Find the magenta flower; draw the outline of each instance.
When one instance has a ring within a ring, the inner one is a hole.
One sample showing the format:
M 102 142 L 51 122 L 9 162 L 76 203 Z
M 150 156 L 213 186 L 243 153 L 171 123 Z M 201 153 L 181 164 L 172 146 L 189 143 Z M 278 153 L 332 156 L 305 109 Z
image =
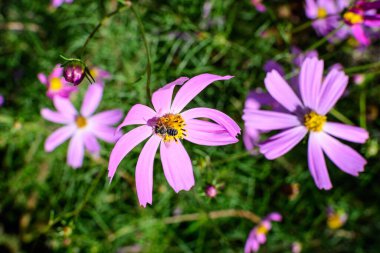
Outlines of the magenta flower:
M 261 12 L 265 12 L 266 11 L 266 7 L 265 6 L 262 2 L 264 0 L 251 0 L 251 4 L 255 7 L 257 11 Z
M 281 112 L 245 109 L 243 119 L 249 124 L 260 130 L 268 131 L 281 129 L 280 133 L 276 134 L 260 145 L 260 151 L 268 159 L 275 159 L 285 154 L 294 147 L 309 133 L 308 152 L 308 159 L 309 169 L 318 189 L 330 189 L 332 185 L 328 173 L 324 156 L 324 152 L 338 168 L 347 173 L 356 176 L 363 171 L 366 160 L 357 152 L 348 146 L 338 141 L 335 137 L 357 143 L 364 143 L 368 137 L 368 132 L 362 128 L 327 121 L 326 115 L 342 95 L 346 88 L 349 79 L 344 72 L 333 68 L 323 80 L 323 62 L 315 58 L 307 58 L 302 64 L 299 77 L 299 88 L 301 99 L 297 96 L 283 78 L 275 71 L 268 73 L 265 80 L 266 87 L 271 96 L 285 108 L 287 112 Z
M 271 221 L 279 222 L 283 219 L 282 218 L 281 214 L 274 212 L 275 213 L 271 213 L 265 218 L 256 226 L 252 229 L 247 239 L 245 246 L 244 252 L 246 253 L 257 252 L 262 244 L 265 244 L 266 240 L 266 236 L 269 231 L 270 231 L 272 227 L 271 223 L 273 222 Z
M 52 99 L 56 96 L 59 96 L 64 98 L 68 98 L 72 92 L 77 91 L 77 88 L 66 82 L 62 75 L 63 73 L 63 68 L 58 65 L 56 65 L 51 74 L 47 77 L 45 74 L 41 73 L 38 74 L 38 78 L 41 83 L 47 87 L 47 93 L 46 93 L 49 98 Z
M 352 34 L 361 45 L 367 46 L 370 44 L 370 40 L 366 34 L 365 29 L 367 27 L 380 27 L 380 14 L 377 13 L 378 10 L 380 10 L 380 1 L 369 2 L 365 0 L 359 0 L 353 7 L 349 8 L 347 12 L 343 16 L 344 21 L 347 25 L 351 27 Z
M 45 119 L 58 124 L 64 124 L 65 126 L 59 128 L 48 137 L 45 143 L 45 151 L 50 152 L 67 140 L 71 138 L 68 149 L 67 162 L 72 168 L 78 168 L 82 166 L 85 148 L 90 153 L 96 156 L 100 153 L 100 147 L 97 138 L 109 143 L 114 143 L 121 135 L 120 131 L 115 134 L 115 129 L 113 125 L 119 122 L 123 116 L 122 111 L 117 109 L 106 111 L 93 115 L 101 100 L 103 92 L 103 86 L 97 83 L 90 85 L 86 93 L 79 113 L 74 107 L 70 100 L 56 96 L 53 100 L 54 105 L 57 111 L 53 111 L 49 109 L 45 108 L 41 110 L 41 114 Z
M 210 146 L 217 146 L 230 144 L 238 142 L 236 135 L 240 133 L 240 128 L 232 119 L 225 114 L 217 110 L 208 108 L 194 108 L 181 112 L 188 103 L 199 93 L 211 83 L 220 80 L 228 80 L 233 76 L 220 76 L 209 74 L 201 74 L 190 79 L 182 77 L 168 84 L 154 92 L 152 98 L 153 109 L 141 104 L 133 106 L 118 129 L 128 125 L 141 125 L 125 134 L 116 144 L 110 156 L 108 174 L 111 181 L 121 161 L 133 148 L 146 139 L 149 138 L 142 150 L 138 160 L 135 173 L 137 193 L 140 205 L 145 207 L 147 203 L 152 204 L 153 172 L 153 166 L 155 154 L 159 146 L 162 164 L 165 176 L 170 186 L 177 192 L 190 189 L 194 184 L 194 179 L 191 160 L 182 144 L 181 138 L 196 144 Z M 184 84 L 178 91 L 172 102 L 172 96 L 175 86 Z M 202 120 L 196 118 L 208 118 L 215 122 Z
M 4 103 L 4 98 L 1 94 L 0 96 L 0 105 L 1 107 Z
M 60 6 L 64 3 L 66 3 L 70 4 L 74 1 L 72 0 L 52 0 L 51 2 L 52 6 L 56 8 Z
M 313 27 L 319 35 L 323 36 L 326 35 L 333 30 L 339 27 L 340 14 L 348 4 L 348 0 L 344 5 L 342 0 L 338 1 L 332 0 L 306 0 L 306 7 L 305 5 L 306 16 L 310 19 L 314 20 L 312 24 Z

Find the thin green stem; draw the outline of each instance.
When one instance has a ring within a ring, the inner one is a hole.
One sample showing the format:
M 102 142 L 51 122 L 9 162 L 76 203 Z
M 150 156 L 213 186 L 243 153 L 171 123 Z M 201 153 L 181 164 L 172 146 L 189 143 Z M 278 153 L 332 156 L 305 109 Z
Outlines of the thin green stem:
M 85 42 L 82 47 L 81 52 L 81 58 L 83 58 L 85 51 L 86 48 L 91 39 L 92 39 L 97 32 L 104 24 L 108 19 L 117 14 L 121 12 L 130 8 L 132 6 L 130 5 L 126 5 L 118 7 L 115 11 L 114 11 L 107 14 L 101 19 L 97 25 L 93 30 L 88 36 Z
M 142 38 L 146 53 L 147 61 L 146 71 L 147 75 L 146 88 L 146 92 L 148 100 L 148 103 L 151 104 L 151 92 L 150 88 L 151 76 L 151 63 L 150 52 L 148 44 L 144 27 L 139 15 L 134 6 L 131 6 L 132 13 L 135 15 Z
M 360 113 L 360 117 L 359 119 L 360 123 L 360 127 L 364 128 L 365 129 L 367 128 L 366 121 L 366 92 L 364 89 L 360 95 L 359 101 Z
M 347 74 L 352 74 L 361 73 L 370 69 L 380 69 L 380 62 L 374 62 L 376 63 L 372 63 L 364 65 L 356 66 L 348 68 L 347 68 L 343 71 Z
M 340 112 L 334 108 L 330 110 L 331 115 L 332 115 L 336 118 L 342 122 L 347 124 L 350 125 L 354 125 L 354 123 L 344 115 Z
M 314 50 L 321 46 L 322 45 L 326 42 L 333 36 L 334 36 L 337 31 L 342 28 L 343 24 L 341 25 L 332 31 L 321 39 L 316 42 L 309 47 L 306 51 Z
M 298 26 L 293 29 L 292 30 L 292 34 L 295 34 L 304 30 L 311 26 L 311 25 L 313 21 L 314 20 L 309 20 L 308 22 L 304 22 L 304 23 Z

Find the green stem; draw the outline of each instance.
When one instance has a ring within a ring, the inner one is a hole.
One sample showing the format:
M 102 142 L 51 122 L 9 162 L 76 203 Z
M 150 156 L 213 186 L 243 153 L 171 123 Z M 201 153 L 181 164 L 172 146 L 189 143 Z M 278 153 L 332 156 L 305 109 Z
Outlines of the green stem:
M 147 97 L 148 99 L 148 103 L 151 104 L 151 92 L 150 88 L 151 76 L 151 61 L 149 48 L 144 27 L 139 15 L 135 8 L 132 5 L 131 9 L 136 18 L 138 25 L 142 38 L 146 53 L 147 61 L 146 71 L 147 75 L 146 90 Z
M 311 25 L 313 21 L 314 20 L 309 20 L 308 22 L 304 22 L 304 23 L 298 26 L 293 29 L 292 30 L 292 34 L 295 34 L 304 30 L 311 26 Z
M 94 36 L 96 33 L 104 24 L 108 19 L 122 11 L 126 10 L 132 6 L 130 5 L 126 5 L 119 7 L 114 11 L 107 14 L 101 19 L 97 25 L 93 30 L 88 36 L 81 50 L 81 57 L 82 59 L 84 54 L 87 46 L 90 41 Z
M 360 123 L 360 127 L 361 127 L 365 129 L 367 128 L 366 121 L 366 92 L 364 89 L 360 95 L 359 101 L 360 111 L 360 117 L 359 119 Z
M 380 62 L 376 62 L 374 63 L 367 64 L 365 65 L 355 66 L 353 67 L 347 68 L 343 71 L 347 74 L 352 74 L 361 73 L 365 71 L 373 68 L 380 67 Z
M 342 122 L 347 124 L 350 125 L 354 125 L 354 123 L 344 115 L 340 112 L 334 108 L 330 110 L 330 113 L 336 118 Z
M 322 45 L 330 39 L 338 30 L 342 28 L 343 24 L 341 25 L 332 31 L 321 39 L 316 42 L 309 47 L 306 51 L 314 50 L 318 48 L 318 47 Z

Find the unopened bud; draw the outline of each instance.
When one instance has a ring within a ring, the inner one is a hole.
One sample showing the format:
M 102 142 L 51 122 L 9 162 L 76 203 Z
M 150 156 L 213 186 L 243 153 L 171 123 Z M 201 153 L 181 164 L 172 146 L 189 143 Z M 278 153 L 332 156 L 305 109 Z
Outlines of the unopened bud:
M 208 197 L 213 198 L 215 198 L 218 193 L 216 187 L 213 185 L 207 185 L 205 189 L 205 193 Z
M 73 61 L 67 63 L 64 67 L 63 75 L 66 81 L 74 84 L 75 86 L 80 84 L 84 78 L 86 74 L 85 69 L 85 65 L 80 61 L 73 60 Z

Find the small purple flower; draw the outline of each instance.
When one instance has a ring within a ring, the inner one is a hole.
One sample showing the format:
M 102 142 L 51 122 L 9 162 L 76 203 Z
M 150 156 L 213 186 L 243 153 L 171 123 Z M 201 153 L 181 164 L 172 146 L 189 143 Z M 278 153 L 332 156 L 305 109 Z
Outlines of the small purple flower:
M 154 157 L 159 147 L 162 165 L 166 179 L 171 187 L 177 192 L 190 189 L 194 184 L 192 162 L 181 141 L 183 139 L 199 145 L 214 146 L 219 146 L 231 144 L 238 142 L 237 136 L 240 132 L 239 126 L 227 115 L 217 110 L 209 108 L 193 108 L 182 112 L 188 103 L 204 89 L 213 82 L 221 80 L 229 80 L 233 76 L 221 76 L 210 74 L 201 74 L 190 79 L 182 77 L 168 84 L 154 92 L 152 98 L 153 109 L 141 104 L 137 104 L 131 108 L 123 122 L 119 125 L 118 129 L 130 125 L 140 125 L 127 133 L 117 142 L 111 153 L 108 168 L 110 181 L 114 176 L 117 168 L 122 160 L 133 148 L 146 139 L 148 139 L 141 152 L 137 163 L 135 175 L 137 193 L 140 205 L 152 204 L 153 174 Z M 177 93 L 172 102 L 172 94 L 176 86 L 182 86 Z M 203 120 L 198 118 L 209 118 L 214 122 Z
M 353 35 L 360 44 L 367 46 L 370 44 L 370 40 L 367 35 L 365 29 L 368 27 L 380 27 L 380 14 L 377 13 L 378 10 L 380 10 L 380 1 L 369 2 L 365 0 L 358 0 L 354 6 L 350 8 L 344 13 L 343 18 L 344 22 L 350 27 Z
M 348 83 L 348 78 L 343 71 L 333 68 L 323 80 L 323 67 L 324 63 L 316 58 L 307 58 L 302 64 L 299 76 L 299 87 L 301 100 L 276 70 L 267 74 L 265 81 L 266 87 L 271 96 L 285 108 L 287 112 L 256 110 L 248 109 L 244 111 L 243 120 L 259 130 L 266 131 L 279 130 L 281 131 L 260 145 L 260 151 L 269 160 L 275 159 L 285 154 L 294 147 L 309 133 L 308 152 L 308 162 L 310 172 L 318 188 L 327 190 L 332 188 L 325 161 L 324 152 L 335 165 L 343 171 L 354 176 L 358 176 L 360 172 L 364 171 L 364 167 L 367 162 L 360 154 L 350 147 L 338 141 L 335 137 L 357 143 L 364 143 L 368 138 L 368 132 L 362 128 L 333 122 L 327 122 L 327 114 L 343 94 Z
M 304 52 L 302 50 L 295 46 L 294 45 L 291 49 L 291 53 L 293 57 L 293 63 L 296 67 L 300 68 L 302 65 L 303 61 L 307 58 L 318 57 L 318 52 L 315 50 L 308 51 Z M 283 77 L 285 75 L 283 74 L 282 74 L 279 72 Z
M 52 100 L 57 111 L 53 111 L 49 109 L 45 108 L 41 110 L 42 117 L 52 122 L 65 125 L 54 132 L 48 137 L 45 143 L 45 151 L 50 152 L 67 140 L 71 138 L 68 149 L 67 162 L 72 168 L 78 168 L 82 166 L 85 149 L 96 156 L 100 153 L 100 147 L 97 138 L 109 143 L 114 143 L 121 135 L 120 131 L 115 134 L 115 129 L 113 125 L 119 122 L 123 116 L 122 111 L 117 109 L 106 111 L 93 115 L 101 100 L 103 92 L 103 85 L 95 83 L 89 87 L 86 93 L 81 107 L 80 112 L 76 110 L 70 100 L 57 96 Z
M 205 193 L 207 197 L 208 196 L 210 198 L 215 198 L 217 196 L 218 192 L 216 186 L 209 184 L 211 185 L 207 185 L 205 189 Z
M 262 2 L 264 0 L 251 0 L 251 4 L 255 7 L 257 11 L 261 12 L 265 12 L 266 11 L 266 7 L 265 6 Z
M 4 98 L 1 94 L 0 97 L 0 108 L 4 103 Z
M 53 7 L 58 8 L 60 6 L 64 3 L 66 3 L 70 4 L 74 1 L 72 0 L 52 0 L 51 3 Z
M 281 214 L 275 212 L 270 214 L 266 217 L 256 226 L 252 229 L 247 239 L 245 246 L 244 252 L 247 253 L 256 252 L 259 250 L 260 246 L 266 242 L 266 239 L 267 233 L 271 230 L 272 226 L 271 224 L 274 220 L 275 222 L 279 222 L 283 219 L 282 218 Z
M 38 78 L 41 83 L 47 87 L 47 93 L 46 93 L 49 98 L 52 99 L 56 96 L 62 97 L 64 98 L 68 98 L 72 92 L 77 91 L 77 88 L 68 83 L 62 76 L 63 72 L 63 68 L 58 65 L 56 65 L 51 74 L 47 77 L 45 74 L 41 73 L 38 74 Z

